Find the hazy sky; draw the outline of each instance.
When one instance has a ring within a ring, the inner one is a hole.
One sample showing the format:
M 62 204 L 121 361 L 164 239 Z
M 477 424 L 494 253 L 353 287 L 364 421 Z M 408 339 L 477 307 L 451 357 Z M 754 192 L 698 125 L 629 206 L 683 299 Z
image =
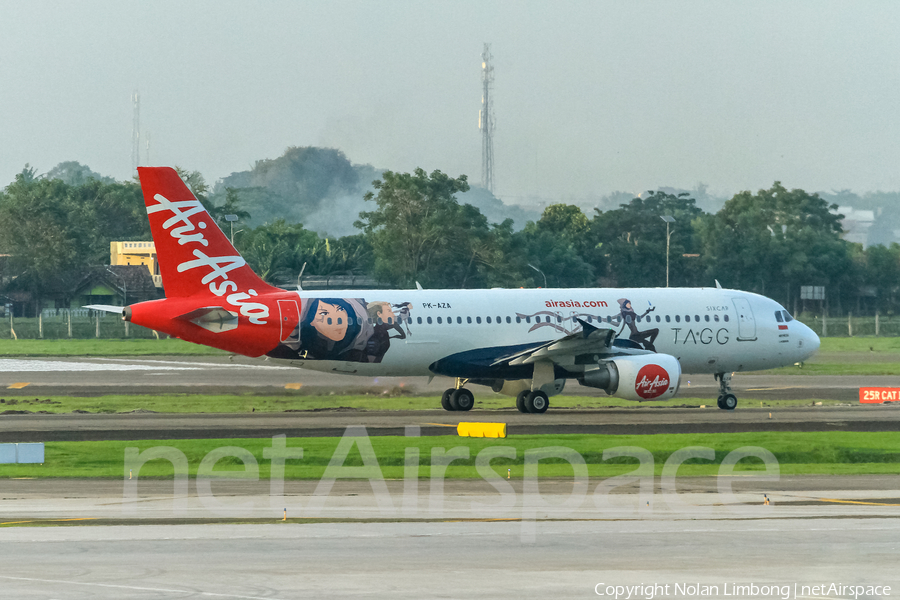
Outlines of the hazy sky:
M 675 2 L 395 2 L 271 1 L 263 2 L 45 2 L 0 0 L 0 187 L 29 162 L 43 172 L 64 160 L 76 160 L 119 180 L 131 176 L 132 90 L 141 91 L 141 129 L 151 135 L 150 163 L 200 170 L 210 182 L 297 145 L 324 145 L 342 149 L 352 161 L 408 172 L 418 166 L 480 181 L 481 50 L 490 41 L 495 65 L 495 174 L 497 195 L 513 202 L 532 195 L 560 201 L 618 190 L 637 192 L 663 185 L 691 188 L 701 181 L 720 193 L 767 187 L 775 180 L 811 191 L 850 188 L 856 191 L 900 189 L 900 2 L 879 2 Z

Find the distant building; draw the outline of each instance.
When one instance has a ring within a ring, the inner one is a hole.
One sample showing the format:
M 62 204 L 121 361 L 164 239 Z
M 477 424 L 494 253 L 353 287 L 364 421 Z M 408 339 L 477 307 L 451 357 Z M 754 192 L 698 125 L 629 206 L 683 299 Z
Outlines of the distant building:
M 114 266 L 123 265 L 142 265 L 146 266 L 152 278 L 153 284 L 158 288 L 162 288 L 162 279 L 160 274 L 156 251 L 154 242 L 142 241 L 111 241 L 110 246 L 110 265 Z
M 844 231 L 843 239 L 849 242 L 862 244 L 864 248 L 870 245 L 868 242 L 869 231 L 875 221 L 875 213 L 871 210 L 858 210 L 848 206 L 838 206 L 838 213 L 845 215 L 841 223 Z

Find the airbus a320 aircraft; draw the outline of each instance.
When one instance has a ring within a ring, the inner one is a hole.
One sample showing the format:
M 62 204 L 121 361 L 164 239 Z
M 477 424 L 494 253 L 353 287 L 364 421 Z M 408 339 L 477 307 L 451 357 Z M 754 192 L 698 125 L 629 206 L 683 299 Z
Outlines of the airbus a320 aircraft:
M 288 291 L 265 284 L 251 269 L 173 169 L 141 167 L 139 175 L 167 298 L 120 307 L 94 305 L 89 308 L 121 312 L 125 320 L 185 340 L 252 357 L 267 357 L 296 367 L 363 376 L 445 376 L 455 379 L 455 385 L 444 392 L 440 403 L 448 411 L 468 411 L 475 405 L 474 395 L 464 386 L 476 383 L 513 397 L 520 412 L 545 413 L 552 395 L 561 393 L 569 378 L 619 398 L 640 401 L 669 399 L 677 393 L 683 373 L 709 373 L 719 381 L 718 407 L 733 410 L 738 402 L 730 387 L 731 372 L 769 369 L 806 360 L 819 348 L 819 337 L 776 302 L 756 294 L 717 288 L 414 290 L 332 291 L 318 292 Z

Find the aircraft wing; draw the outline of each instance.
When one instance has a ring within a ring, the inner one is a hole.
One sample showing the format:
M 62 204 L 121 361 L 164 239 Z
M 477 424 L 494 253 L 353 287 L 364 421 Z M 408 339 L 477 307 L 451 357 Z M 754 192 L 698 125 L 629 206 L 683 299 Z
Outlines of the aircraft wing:
M 564 369 L 568 365 L 589 364 L 618 356 L 654 353 L 626 339 L 617 339 L 613 328 L 597 327 L 577 318 L 583 329 L 555 340 L 531 344 L 483 348 L 454 354 L 441 359 L 429 366 L 432 372 L 446 376 L 478 379 L 497 378 L 531 378 L 533 371 L 533 363 L 546 361 Z
M 494 365 L 508 364 L 513 366 L 518 365 L 532 364 L 540 360 L 551 360 L 555 357 L 572 356 L 587 354 L 603 354 L 608 353 L 615 339 L 615 331 L 611 328 L 599 328 L 589 324 L 580 319 L 576 319 L 582 326 L 582 330 L 568 335 L 560 339 L 547 342 L 536 347 L 520 351 L 510 355 L 498 358 Z
M 83 308 L 95 310 L 115 313 L 122 314 L 124 307 L 119 306 L 107 305 L 103 305 L 97 304 L 95 305 L 88 305 L 81 307 Z

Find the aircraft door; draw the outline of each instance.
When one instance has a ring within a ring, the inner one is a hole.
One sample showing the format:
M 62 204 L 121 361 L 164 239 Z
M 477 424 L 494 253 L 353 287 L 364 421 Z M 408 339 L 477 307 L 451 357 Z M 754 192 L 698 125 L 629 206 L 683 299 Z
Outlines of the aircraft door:
M 281 327 L 280 340 L 284 342 L 293 332 L 299 322 L 299 309 L 296 300 L 278 300 L 278 304 L 280 315 L 280 321 Z
M 735 308 L 738 322 L 739 331 L 736 339 L 739 341 L 754 341 L 757 339 L 756 332 L 756 326 L 754 317 L 748 300 L 744 298 L 733 298 L 732 301 Z

